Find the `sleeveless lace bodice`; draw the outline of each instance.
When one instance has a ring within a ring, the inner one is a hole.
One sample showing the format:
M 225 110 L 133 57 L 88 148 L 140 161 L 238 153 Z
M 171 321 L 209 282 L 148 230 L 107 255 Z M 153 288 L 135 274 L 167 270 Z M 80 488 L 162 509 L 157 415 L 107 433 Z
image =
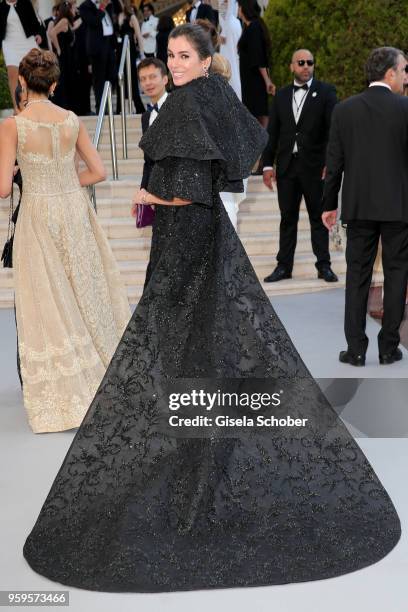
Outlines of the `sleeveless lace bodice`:
M 75 166 L 75 157 L 76 145 L 79 129 L 79 121 L 76 115 L 69 111 L 66 119 L 61 122 L 37 122 L 21 115 L 15 117 L 18 135 L 17 158 L 22 175 L 24 188 L 24 196 L 29 194 L 48 195 L 57 195 L 61 193 L 68 193 L 76 191 L 81 188 Z

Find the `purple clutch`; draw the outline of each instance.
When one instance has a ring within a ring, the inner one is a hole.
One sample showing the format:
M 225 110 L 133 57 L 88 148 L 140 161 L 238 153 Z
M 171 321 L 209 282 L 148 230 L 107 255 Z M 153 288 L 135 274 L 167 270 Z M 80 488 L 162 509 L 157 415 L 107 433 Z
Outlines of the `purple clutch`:
M 155 214 L 154 206 L 147 204 L 137 204 L 136 221 L 136 227 L 141 228 L 153 225 L 154 218 Z

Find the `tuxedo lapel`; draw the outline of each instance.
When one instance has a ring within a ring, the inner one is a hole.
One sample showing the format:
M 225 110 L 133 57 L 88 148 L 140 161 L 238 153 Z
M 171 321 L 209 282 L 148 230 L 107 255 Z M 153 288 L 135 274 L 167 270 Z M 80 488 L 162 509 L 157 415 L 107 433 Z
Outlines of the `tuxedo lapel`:
M 283 103 L 284 107 L 290 122 L 294 125 L 292 126 L 296 128 L 296 124 L 293 112 L 293 86 L 289 86 L 282 90 L 282 97 L 284 98 Z
M 319 82 L 313 79 L 311 86 L 300 113 L 297 125 L 300 126 L 305 116 L 307 115 L 309 108 L 313 108 L 313 103 L 316 99 L 318 94 L 319 86 Z

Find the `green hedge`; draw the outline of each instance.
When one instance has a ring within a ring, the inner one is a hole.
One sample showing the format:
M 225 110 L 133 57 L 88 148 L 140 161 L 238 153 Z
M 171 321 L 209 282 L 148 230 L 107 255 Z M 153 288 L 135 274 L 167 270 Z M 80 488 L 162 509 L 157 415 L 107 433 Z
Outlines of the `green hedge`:
M 4 62 L 2 53 L 0 53 L 0 109 L 12 108 L 12 103 L 9 90 L 8 84 L 7 71 Z
M 273 81 L 280 87 L 290 80 L 289 64 L 292 53 L 296 48 L 307 47 L 315 56 L 317 78 L 334 84 L 337 88 L 339 97 L 343 98 L 358 92 L 365 88 L 364 63 L 369 53 L 373 48 L 381 46 L 394 46 L 406 51 L 408 43 L 408 0 L 269 0 L 264 18 L 271 34 L 272 42 L 271 73 Z

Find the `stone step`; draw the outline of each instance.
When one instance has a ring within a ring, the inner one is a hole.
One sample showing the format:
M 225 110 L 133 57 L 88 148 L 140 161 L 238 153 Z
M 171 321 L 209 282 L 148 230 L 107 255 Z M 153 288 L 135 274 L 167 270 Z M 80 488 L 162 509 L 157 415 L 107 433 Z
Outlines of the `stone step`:
M 334 289 L 344 287 L 345 283 L 345 275 L 339 275 L 339 283 L 330 284 L 318 279 L 304 279 L 295 277 L 291 279 L 283 280 L 277 283 L 266 283 L 260 282 L 266 294 L 273 299 L 274 296 L 283 295 L 309 293 Z M 7 288 L 0 285 L 0 308 L 13 308 L 14 302 L 14 291 L 11 287 Z M 126 287 L 129 300 L 131 304 L 137 304 L 142 294 L 144 284 L 140 284 L 131 284 Z
M 238 217 L 238 231 L 239 235 L 246 233 L 257 233 L 270 234 L 277 231 L 279 228 L 281 218 L 279 211 L 263 213 L 248 213 L 240 211 Z M 310 227 L 309 219 L 306 212 L 302 210 L 299 215 L 298 230 L 301 231 L 307 231 Z
M 118 238 L 110 239 L 110 244 L 117 261 L 132 261 L 147 260 L 150 252 L 151 235 L 146 232 L 144 236 L 139 236 L 138 228 L 135 233 L 137 237 L 126 239 Z M 275 258 L 278 248 L 279 235 L 277 231 L 272 235 L 268 236 L 253 234 L 241 235 L 240 238 L 247 253 L 250 258 L 256 255 L 267 255 Z M 310 232 L 299 232 L 296 253 L 310 253 L 311 248 L 310 239 Z
M 126 114 L 127 122 L 127 129 L 141 129 L 141 114 L 137 115 L 133 114 L 132 115 Z M 89 131 L 93 133 L 96 128 L 97 118 L 96 114 L 91 116 L 81 116 L 80 118 L 83 123 Z M 121 127 L 121 114 L 114 114 L 114 120 L 115 128 L 118 129 Z M 108 117 L 106 114 L 102 130 L 104 132 L 108 131 Z
M 131 143 L 128 142 L 127 151 L 128 155 L 128 159 L 138 159 L 143 160 L 143 152 L 137 144 Z M 105 164 L 110 163 L 111 157 L 111 153 L 110 142 L 101 144 L 98 148 L 98 151 L 105 163 Z M 122 141 L 117 141 L 117 155 L 118 159 L 124 159 L 122 145 Z
M 148 248 L 145 248 L 145 257 L 140 259 L 133 260 L 119 259 L 119 265 L 123 279 L 126 285 L 143 284 L 145 275 L 148 258 Z M 317 273 L 314 265 L 315 261 L 314 256 L 307 253 L 297 253 L 295 259 L 293 274 L 294 278 L 308 280 L 317 278 Z M 258 278 L 262 279 L 272 272 L 276 265 L 276 261 L 273 255 L 253 255 L 250 258 Z M 332 253 L 332 262 L 334 271 L 338 274 L 345 274 L 346 266 L 343 253 L 335 253 Z M 13 270 L 5 268 L 0 270 L 0 287 L 5 288 L 11 288 L 13 284 Z

